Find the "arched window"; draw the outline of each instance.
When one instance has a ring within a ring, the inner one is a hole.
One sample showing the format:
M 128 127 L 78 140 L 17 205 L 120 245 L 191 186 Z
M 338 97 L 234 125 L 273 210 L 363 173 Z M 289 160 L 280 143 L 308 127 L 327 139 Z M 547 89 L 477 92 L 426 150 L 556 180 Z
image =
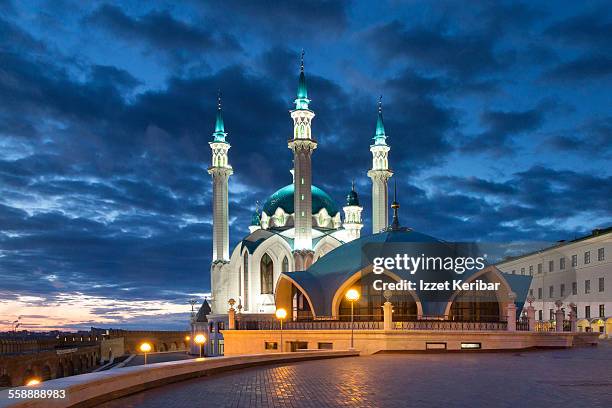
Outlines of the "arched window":
M 243 268 L 244 290 L 244 303 L 243 305 L 244 311 L 248 311 L 248 301 L 249 291 L 248 278 L 249 274 L 248 265 L 248 254 L 249 253 L 245 252 L 243 258 Z
M 287 256 L 285 256 L 282 263 L 282 272 L 284 273 L 289 271 L 289 264 Z
M 273 261 L 267 253 L 262 256 L 260 265 L 261 287 L 261 294 L 273 294 Z

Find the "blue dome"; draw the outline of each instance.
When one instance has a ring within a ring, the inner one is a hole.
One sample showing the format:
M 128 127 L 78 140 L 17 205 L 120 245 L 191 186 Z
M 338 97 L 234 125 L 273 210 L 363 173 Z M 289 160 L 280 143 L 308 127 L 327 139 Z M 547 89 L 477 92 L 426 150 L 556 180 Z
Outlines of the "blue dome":
M 275 212 L 277 208 L 282 208 L 287 214 L 294 214 L 294 185 L 290 184 L 278 190 L 267 199 L 263 207 L 263 211 L 269 216 L 272 216 Z M 312 196 L 312 213 L 317 214 L 321 209 L 325 208 L 330 216 L 334 216 L 338 213 L 338 209 L 333 199 L 325 192 L 312 184 L 311 188 Z

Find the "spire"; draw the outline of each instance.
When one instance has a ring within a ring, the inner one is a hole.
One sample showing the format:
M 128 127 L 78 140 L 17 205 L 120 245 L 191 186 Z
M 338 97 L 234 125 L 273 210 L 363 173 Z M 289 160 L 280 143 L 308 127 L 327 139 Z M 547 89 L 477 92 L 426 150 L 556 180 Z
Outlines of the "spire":
M 225 138 L 227 134 L 224 129 L 224 123 L 222 113 L 221 95 L 221 91 L 219 89 L 218 94 L 218 100 L 216 117 L 215 130 L 213 134 L 214 138 L 214 142 L 226 142 Z
M 380 95 L 378 103 L 378 114 L 376 126 L 376 133 L 374 139 L 376 145 L 386 145 L 386 136 L 383 119 L 382 110 L 382 95 Z
M 399 203 L 397 201 L 397 183 L 395 180 L 394 187 L 394 200 L 391 205 L 391 207 L 393 210 L 393 218 L 391 226 L 391 230 L 399 230 L 400 226 L 398 216 L 398 210 L 400 207 Z
M 259 226 L 261 225 L 261 221 L 259 213 L 259 201 L 257 201 L 256 204 L 255 209 L 252 215 L 251 220 L 251 226 Z
M 299 80 L 297 95 L 297 97 L 295 100 L 296 110 L 304 109 L 308 109 L 308 105 L 310 101 L 308 98 L 307 91 L 305 76 L 304 71 L 304 56 L 305 52 L 302 49 L 301 58 L 301 62 Z

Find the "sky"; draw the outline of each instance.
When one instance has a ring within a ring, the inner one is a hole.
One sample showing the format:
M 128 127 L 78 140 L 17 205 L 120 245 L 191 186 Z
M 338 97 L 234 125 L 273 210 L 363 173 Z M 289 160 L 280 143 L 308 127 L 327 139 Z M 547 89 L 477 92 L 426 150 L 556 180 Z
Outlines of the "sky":
M 312 134 L 319 144 L 313 155 L 313 181 L 342 205 L 354 179 L 364 209 L 365 233 L 370 233 L 370 145 L 375 129 L 377 101 L 381 94 L 392 168 L 399 193 L 401 224 L 445 240 L 515 242 L 568 240 L 612 224 L 612 13 L 605 1 L 596 2 L 322 1 L 261 2 L 250 0 L 164 2 L 154 1 L 89 2 L 0 0 L 0 331 L 21 315 L 22 328 L 33 330 L 103 327 L 185 329 L 192 297 L 200 300 L 210 291 L 211 233 L 211 181 L 207 173 L 217 94 L 220 88 L 234 174 L 230 179 L 230 247 L 246 236 L 254 206 L 291 181 L 291 152 L 286 145 L 293 132 L 289 111 L 296 93 L 301 49 L 305 49 L 305 71 L 314 117 Z

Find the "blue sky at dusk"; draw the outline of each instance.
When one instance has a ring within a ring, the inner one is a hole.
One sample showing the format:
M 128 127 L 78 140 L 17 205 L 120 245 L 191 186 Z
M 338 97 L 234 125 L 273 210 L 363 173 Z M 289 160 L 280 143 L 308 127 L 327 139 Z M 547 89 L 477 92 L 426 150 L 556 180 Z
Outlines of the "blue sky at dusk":
M 319 145 L 313 156 L 313 182 L 342 204 L 354 178 L 367 221 L 364 231 L 370 232 L 370 146 L 376 119 L 376 100 L 382 94 L 391 165 L 398 187 L 402 224 L 445 240 L 521 241 L 569 239 L 612 224 L 612 14 L 608 2 L 293 1 L 275 5 L 245 0 L 167 2 L 0 1 L 0 329 L 21 315 L 24 329 L 80 328 L 89 326 L 183 328 L 187 325 L 188 299 L 210 291 L 211 231 L 211 182 L 207 172 L 218 88 L 222 90 L 225 122 L 234 174 L 230 179 L 230 247 L 246 235 L 254 205 L 291 181 L 291 153 L 286 144 L 293 131 L 289 112 L 296 92 L 300 53 L 303 47 L 311 108 L 316 112 L 312 130 Z

